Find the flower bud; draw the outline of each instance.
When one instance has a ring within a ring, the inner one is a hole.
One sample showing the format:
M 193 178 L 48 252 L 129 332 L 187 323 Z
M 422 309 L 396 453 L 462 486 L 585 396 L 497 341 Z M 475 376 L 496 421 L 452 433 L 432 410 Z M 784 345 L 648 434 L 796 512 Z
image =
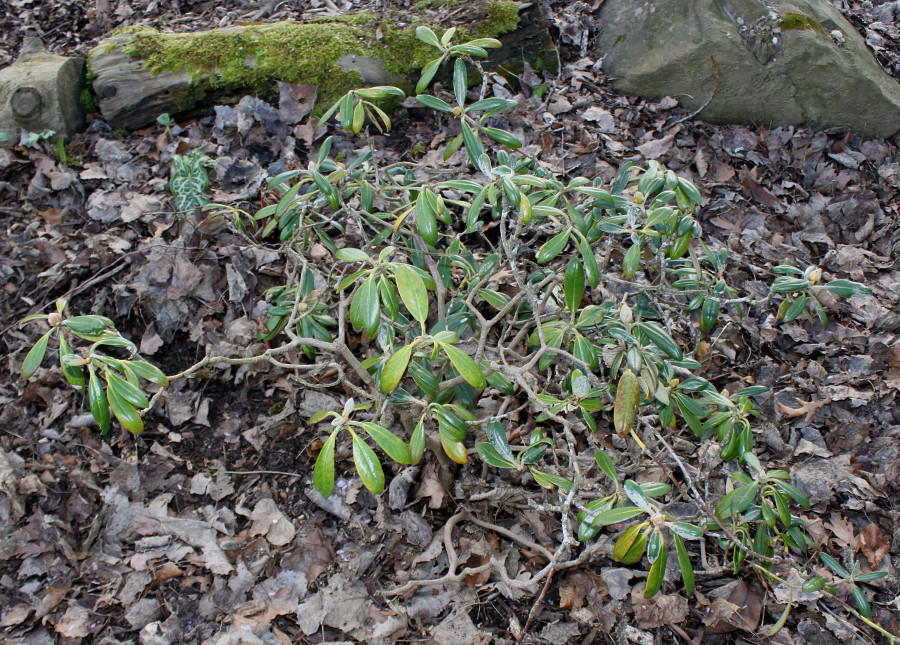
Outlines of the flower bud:
M 57 327 L 61 325 L 62 321 L 62 316 L 58 313 L 54 312 L 49 314 L 47 320 L 51 327 Z
M 631 308 L 626 304 L 628 303 L 623 303 L 620 308 L 619 313 L 620 321 L 626 324 L 630 324 L 634 319 L 633 312 Z

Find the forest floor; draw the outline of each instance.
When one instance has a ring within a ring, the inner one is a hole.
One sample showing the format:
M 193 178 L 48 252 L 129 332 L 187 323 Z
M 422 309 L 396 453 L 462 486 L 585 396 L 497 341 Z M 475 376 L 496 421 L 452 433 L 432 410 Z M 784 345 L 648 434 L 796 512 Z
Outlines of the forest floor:
M 340 409 L 337 392 L 297 391 L 283 373 L 267 368 L 229 369 L 174 385 L 151 413 L 140 437 L 116 429 L 110 441 L 101 440 L 83 399 L 54 368 L 44 367 L 26 384 L 16 377 L 37 332 L 16 322 L 66 296 L 74 312 L 106 314 L 166 374 L 183 370 L 211 350 L 226 351 L 255 338 L 254 306 L 284 272 L 283 259 L 272 249 L 215 222 L 178 218 L 167 186 L 173 155 L 198 147 L 212 157 L 211 200 L 258 209 L 266 178 L 312 157 L 324 131 L 258 100 L 236 105 L 239 130 L 227 125 L 224 112 L 133 132 L 113 132 L 98 120 L 67 144 L 65 161 L 46 143 L 0 149 L 0 343 L 5 357 L 0 377 L 0 641 L 8 643 L 484 643 L 765 642 L 813 644 L 884 642 L 884 638 L 851 615 L 839 602 L 803 597 L 776 636 L 761 636 L 784 610 L 785 594 L 750 571 L 735 577 L 727 566 L 701 574 L 689 605 L 674 587 L 648 602 L 634 590 L 646 573 L 611 563 L 609 546 L 550 579 L 546 589 L 509 586 L 491 570 L 396 596 L 388 593 L 409 578 L 439 578 L 447 571 L 450 543 L 460 563 L 476 568 L 501 554 L 511 574 L 538 569 L 560 538 L 559 517 L 537 510 L 525 500 L 550 501 L 554 494 L 485 477 L 480 466 L 466 466 L 446 488 L 430 458 L 396 476 L 389 495 L 374 497 L 347 471 L 334 497 L 324 500 L 310 484 L 317 443 L 305 419 L 324 409 Z M 787 470 L 813 504 L 802 516 L 817 549 L 890 575 L 865 586 L 876 624 L 900 635 L 900 186 L 900 134 L 889 140 L 866 139 L 840 129 L 720 127 L 689 119 L 674 99 L 642 100 L 614 93 L 591 48 L 596 29 L 590 4 L 560 2 L 549 7 L 564 60 L 560 74 L 523 74 L 509 125 L 542 160 L 562 173 L 611 180 L 620 164 L 654 159 L 698 184 L 705 199 L 698 215 L 705 237 L 730 250 L 738 284 L 751 284 L 756 271 L 789 261 L 870 285 L 874 295 L 826 302 L 831 321 L 826 330 L 814 319 L 782 323 L 763 310 L 732 318 L 699 346 L 707 376 L 721 386 L 749 377 L 772 390 L 757 400 L 763 417 L 755 430 L 769 462 Z M 242 22 L 317 17 L 362 7 L 322 1 L 276 3 L 133 0 L 0 0 L 0 67 L 13 62 L 26 29 L 32 27 L 54 53 L 81 55 L 117 26 L 136 23 L 194 31 Z M 385 158 L 441 163 L 428 110 L 404 109 L 390 137 L 376 138 Z M 900 78 L 899 45 L 883 34 L 871 40 L 885 69 Z M 872 2 L 837 3 L 862 33 L 871 35 Z M 353 151 L 362 143 L 336 134 L 336 150 Z

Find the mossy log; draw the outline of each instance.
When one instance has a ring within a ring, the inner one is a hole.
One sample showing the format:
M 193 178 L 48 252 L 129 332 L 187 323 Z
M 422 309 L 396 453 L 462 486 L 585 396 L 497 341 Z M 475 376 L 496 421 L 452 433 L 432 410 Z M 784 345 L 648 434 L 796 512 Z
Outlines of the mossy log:
M 251 92 L 274 91 L 275 81 L 317 84 L 321 111 L 349 89 L 373 85 L 396 85 L 410 92 L 421 66 L 438 56 L 436 50 L 415 38 L 416 26 L 430 25 L 439 36 L 450 26 L 458 27 L 454 43 L 481 37 L 499 38 L 504 47 L 492 51 L 484 67 L 515 75 L 523 69 L 524 60 L 536 69 L 557 68 L 558 56 L 539 6 L 492 0 L 468 3 L 453 9 L 453 25 L 434 24 L 436 12 L 428 9 L 454 0 L 428 0 L 418 3 L 420 13 L 403 12 L 361 13 L 314 21 L 243 25 L 208 31 L 177 34 L 162 33 L 147 27 L 130 27 L 115 33 L 88 54 L 88 70 L 103 118 L 115 128 L 137 129 L 153 122 L 161 113 L 182 113 L 202 105 Z

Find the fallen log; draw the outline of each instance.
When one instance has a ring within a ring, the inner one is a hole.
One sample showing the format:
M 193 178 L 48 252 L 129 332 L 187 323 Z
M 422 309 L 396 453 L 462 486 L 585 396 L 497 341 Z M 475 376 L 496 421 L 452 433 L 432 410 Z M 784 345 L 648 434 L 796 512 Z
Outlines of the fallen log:
M 461 5 L 451 13 L 453 25 L 437 25 L 424 8 L 419 13 L 395 12 L 349 14 L 324 20 L 244 25 L 192 33 L 162 33 L 147 27 L 130 27 L 115 33 L 89 52 L 87 66 L 101 114 L 115 128 L 135 129 L 152 123 L 161 113 L 182 113 L 213 101 L 222 102 L 249 92 L 265 93 L 274 89 L 275 81 L 316 84 L 319 89 L 319 103 L 326 106 L 350 89 L 371 85 L 396 85 L 411 92 L 419 69 L 439 53 L 415 37 L 415 27 L 428 24 L 439 34 L 451 26 L 459 27 L 454 42 L 486 37 L 500 38 L 504 47 L 492 51 L 484 66 L 512 76 L 522 71 L 526 60 L 534 69 L 557 69 L 559 58 L 539 6 L 499 0 L 481 0 Z M 428 0 L 416 6 L 435 5 L 435 0 Z

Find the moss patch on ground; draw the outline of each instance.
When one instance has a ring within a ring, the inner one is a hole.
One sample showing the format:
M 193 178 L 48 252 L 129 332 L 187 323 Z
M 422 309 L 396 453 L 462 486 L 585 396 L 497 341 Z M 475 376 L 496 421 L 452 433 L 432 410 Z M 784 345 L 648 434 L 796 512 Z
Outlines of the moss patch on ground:
M 389 75 L 407 77 L 439 54 L 436 50 L 415 37 L 415 27 L 424 22 L 411 22 L 401 29 L 389 14 L 359 13 L 336 18 L 302 23 L 287 22 L 253 25 L 191 33 L 169 34 L 147 27 L 130 27 L 113 34 L 125 39 L 123 49 L 127 55 L 144 60 L 144 66 L 154 73 L 186 72 L 198 80 L 204 78 L 211 89 L 237 89 L 246 88 L 262 91 L 272 88 L 276 80 L 291 83 L 312 83 L 320 87 L 320 105 L 326 106 L 349 90 L 364 85 L 359 71 L 345 69 L 337 62 L 342 56 L 352 55 L 380 59 Z M 518 27 L 518 3 L 501 0 L 473 5 L 473 18 L 470 29 L 460 29 L 454 41 L 459 42 L 476 37 L 497 37 Z M 108 50 L 110 43 L 92 51 L 89 59 Z M 444 30 L 436 27 L 435 32 L 440 36 Z
M 824 34 L 826 33 L 825 29 L 818 21 L 811 17 L 798 12 L 786 12 L 779 17 L 778 26 L 783 30 L 808 30 L 817 31 Z

